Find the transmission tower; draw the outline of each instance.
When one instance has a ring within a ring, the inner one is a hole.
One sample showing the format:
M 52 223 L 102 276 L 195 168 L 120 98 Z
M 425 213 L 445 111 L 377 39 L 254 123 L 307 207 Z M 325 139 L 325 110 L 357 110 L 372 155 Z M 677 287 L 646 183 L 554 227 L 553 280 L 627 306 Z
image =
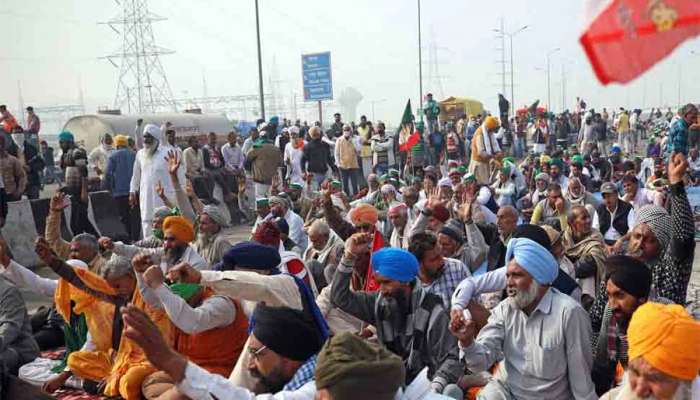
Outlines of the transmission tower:
M 104 57 L 120 70 L 115 99 L 114 107 L 118 109 L 126 108 L 128 112 L 155 112 L 163 109 L 156 106 L 156 104 L 166 104 L 165 109 L 176 111 L 172 92 L 160 60 L 161 55 L 171 54 L 174 52 L 156 45 L 152 28 L 152 22 L 158 22 L 166 19 L 148 11 L 147 0 L 121 0 L 116 3 L 122 7 L 122 14 L 104 23 L 122 37 L 122 45 L 120 50 Z
M 445 98 L 443 81 L 448 77 L 440 74 L 440 69 L 439 52 L 442 51 L 450 52 L 448 48 L 444 47 L 438 46 L 435 37 L 434 31 L 431 26 L 430 42 L 427 48 L 428 54 L 428 65 L 427 76 L 428 88 L 426 92 L 431 92 L 439 99 L 443 99 Z

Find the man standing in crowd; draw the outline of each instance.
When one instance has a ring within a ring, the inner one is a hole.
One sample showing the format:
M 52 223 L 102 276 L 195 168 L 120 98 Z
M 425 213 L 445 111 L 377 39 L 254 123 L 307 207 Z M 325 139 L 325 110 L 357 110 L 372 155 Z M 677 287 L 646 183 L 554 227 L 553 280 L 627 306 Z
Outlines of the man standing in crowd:
M 481 185 L 489 184 L 490 178 L 490 163 L 501 150 L 494 136 L 499 127 L 499 121 L 494 117 L 490 116 L 485 119 L 483 124 L 477 129 L 471 142 L 471 161 L 469 165 L 469 173 L 475 175 L 477 182 Z
M 229 203 L 235 199 L 231 189 L 232 187 L 232 182 L 230 182 L 230 176 L 227 171 L 221 149 L 217 142 L 217 136 L 215 132 L 210 132 L 207 138 L 207 144 L 202 148 L 204 157 L 204 166 L 208 175 L 212 181 L 212 190 L 214 187 L 214 183 L 218 184 L 222 191 L 223 200 L 227 203 Z M 212 199 L 213 197 L 213 189 L 212 191 Z
M 339 138 L 342 134 L 344 123 L 342 122 L 341 115 L 340 113 L 335 113 L 334 116 L 334 121 L 330 129 L 333 138 Z
M 252 173 L 252 179 L 254 183 L 255 195 L 256 199 L 267 197 L 274 177 L 278 175 L 278 168 L 282 161 L 282 155 L 280 150 L 268 139 L 266 130 L 260 134 L 259 140 L 253 144 L 252 149 L 246 154 L 246 164 L 250 166 Z
M 41 175 L 45 165 L 43 159 L 38 150 L 26 133 L 13 134 L 13 136 L 17 136 L 17 144 L 19 157 L 24 163 L 24 169 L 26 173 L 27 179 L 26 187 L 24 192 L 29 200 L 34 200 L 39 198 L 42 185 L 41 179 Z
M 129 195 L 131 179 L 133 172 L 136 155 L 128 149 L 128 141 L 126 136 L 122 135 L 117 135 L 114 141 L 117 149 L 109 155 L 106 165 L 104 186 L 111 194 L 115 201 L 120 219 L 126 228 L 129 238 L 133 241 L 140 239 L 141 227 L 134 220 L 138 220 L 138 215 L 137 210 L 129 206 Z M 143 236 L 148 236 L 146 231 Z
M 102 183 L 104 183 L 107 160 L 112 152 L 114 151 L 113 146 L 113 139 L 111 135 L 106 133 L 100 137 L 100 145 L 91 151 L 88 156 L 88 161 L 93 170 Z
M 345 124 L 342 129 L 342 135 L 336 140 L 335 151 L 335 158 L 340 174 L 343 186 L 343 190 L 350 196 L 354 195 L 358 190 L 358 174 L 359 170 L 358 159 L 358 152 L 356 144 L 356 139 L 353 134 L 351 125 Z
M 323 141 L 321 136 L 322 134 L 320 127 L 315 126 L 309 129 L 309 135 L 312 139 L 303 147 L 303 154 L 301 160 L 301 169 L 307 174 L 313 175 L 313 190 L 319 190 L 321 184 L 326 178 L 328 174 L 328 170 L 336 171 L 336 167 L 333 161 L 330 145 Z
M 5 137 L 0 134 L 0 171 L 4 185 L 5 192 L 7 197 L 7 201 L 17 201 L 21 199 L 27 184 L 27 178 L 25 169 L 21 162 L 15 157 L 7 152 L 5 145 Z
M 0 105 L 0 127 L 7 133 L 12 133 L 19 125 L 16 119 L 7 109 L 7 105 Z
M 361 163 L 362 161 L 361 170 L 362 179 L 359 182 L 364 182 L 366 177 L 372 172 L 372 158 L 373 154 L 371 148 L 371 144 L 370 140 L 372 135 L 371 126 L 368 122 L 366 116 L 362 115 L 360 118 L 360 122 L 356 129 L 361 146 L 360 151 Z
M 437 102 L 433 98 L 432 92 L 426 95 L 426 101 L 423 107 L 423 112 L 428 122 L 428 133 L 430 134 L 438 129 L 438 119 L 440 112 L 440 108 Z
M 136 155 L 130 186 L 129 201 L 131 208 L 140 206 L 141 221 L 143 234 L 151 231 L 154 212 L 156 208 L 164 205 L 156 190 L 156 184 L 162 185 L 165 195 L 169 198 L 175 198 L 175 191 L 169 175 L 169 167 L 166 158 L 168 154 L 161 146 L 161 130 L 157 125 L 149 124 L 144 127 L 143 137 L 144 141 L 144 147 Z M 184 168 L 179 167 L 177 172 L 179 182 L 185 182 L 185 173 Z
M 45 140 L 40 140 L 40 146 L 41 154 L 45 165 L 45 169 L 43 175 L 43 184 L 48 183 L 50 178 L 52 183 L 58 183 L 62 182 L 62 178 L 60 172 L 57 172 L 56 167 L 54 155 L 54 151 L 53 147 L 49 146 Z
M 29 106 L 25 108 L 27 112 L 26 121 L 26 127 L 24 131 L 31 134 L 38 135 L 40 130 L 41 126 L 40 120 L 38 116 L 34 111 L 33 106 Z
M 374 172 L 379 176 L 387 173 L 390 168 L 394 168 L 396 163 L 394 149 L 394 137 L 385 133 L 385 125 L 382 121 L 377 122 L 376 134 L 371 139 L 371 146 L 374 156 L 373 160 L 374 168 Z
M 671 125 L 668 138 L 668 153 L 678 152 L 688 156 L 688 143 L 689 129 L 696 129 L 700 128 L 700 121 L 698 121 L 698 110 L 697 106 L 691 103 L 683 107 L 680 111 L 681 118 L 676 119 Z

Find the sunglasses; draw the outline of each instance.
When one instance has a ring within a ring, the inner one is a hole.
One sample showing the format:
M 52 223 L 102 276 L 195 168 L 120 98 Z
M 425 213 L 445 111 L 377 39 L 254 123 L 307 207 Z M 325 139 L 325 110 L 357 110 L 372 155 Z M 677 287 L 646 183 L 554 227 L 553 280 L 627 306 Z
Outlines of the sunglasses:
M 254 349 L 250 347 L 247 348 L 247 350 L 250 355 L 254 360 L 258 360 L 262 352 L 267 349 L 267 346 L 263 346 L 258 349 Z

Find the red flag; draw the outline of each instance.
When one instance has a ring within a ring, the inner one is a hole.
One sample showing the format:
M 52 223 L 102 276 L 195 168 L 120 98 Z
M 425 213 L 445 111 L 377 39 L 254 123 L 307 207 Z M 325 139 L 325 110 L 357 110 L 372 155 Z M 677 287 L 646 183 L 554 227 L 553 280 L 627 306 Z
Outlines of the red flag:
M 700 34 L 700 0 L 610 0 L 608 5 L 595 17 L 580 38 L 580 42 L 585 50 L 597 77 L 602 84 L 606 85 L 613 82 L 626 83 L 634 79 L 665 57 L 684 41 Z
M 404 144 L 400 145 L 400 150 L 403 151 L 407 151 L 411 150 L 412 147 L 419 142 L 420 138 L 420 132 L 416 131 L 410 136 L 409 136 Z
M 364 290 L 371 292 L 377 291 L 379 289 L 379 285 L 374 278 L 374 272 L 371 263 L 371 258 L 367 271 Z M 375 233 L 373 238 L 372 249 L 372 253 L 377 251 L 384 247 L 384 241 L 382 236 L 375 228 Z

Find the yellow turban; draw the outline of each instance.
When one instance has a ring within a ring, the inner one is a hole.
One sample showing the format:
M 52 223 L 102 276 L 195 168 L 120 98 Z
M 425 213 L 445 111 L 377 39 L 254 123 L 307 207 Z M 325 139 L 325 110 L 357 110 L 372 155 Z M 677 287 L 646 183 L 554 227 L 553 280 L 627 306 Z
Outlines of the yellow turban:
M 498 120 L 494 117 L 492 116 L 488 116 L 485 120 L 484 124 L 485 126 L 488 130 L 493 130 L 497 129 L 500 125 Z
M 163 226 L 163 232 L 165 233 L 169 232 L 173 234 L 175 238 L 181 241 L 188 242 L 192 242 L 194 239 L 194 230 L 192 224 L 185 217 L 179 216 L 170 216 L 164 219 Z
M 372 225 L 376 224 L 378 218 L 378 214 L 377 210 L 374 206 L 367 204 L 361 204 L 357 206 L 357 207 L 350 211 L 350 217 L 352 224 L 356 226 L 364 224 L 368 224 Z
M 646 303 L 638 308 L 633 314 L 628 329 L 629 361 L 641 356 L 655 368 L 672 377 L 683 380 L 691 380 L 698 376 L 700 368 L 700 322 L 694 320 L 685 310 L 682 306 L 674 304 L 670 305 L 665 305 L 657 303 Z
M 551 157 L 545 154 L 542 154 L 540 157 L 540 165 L 542 165 L 551 162 Z
M 117 147 L 126 147 L 128 144 L 128 137 L 120 134 L 121 135 L 116 135 L 115 139 L 114 137 L 114 142 Z

